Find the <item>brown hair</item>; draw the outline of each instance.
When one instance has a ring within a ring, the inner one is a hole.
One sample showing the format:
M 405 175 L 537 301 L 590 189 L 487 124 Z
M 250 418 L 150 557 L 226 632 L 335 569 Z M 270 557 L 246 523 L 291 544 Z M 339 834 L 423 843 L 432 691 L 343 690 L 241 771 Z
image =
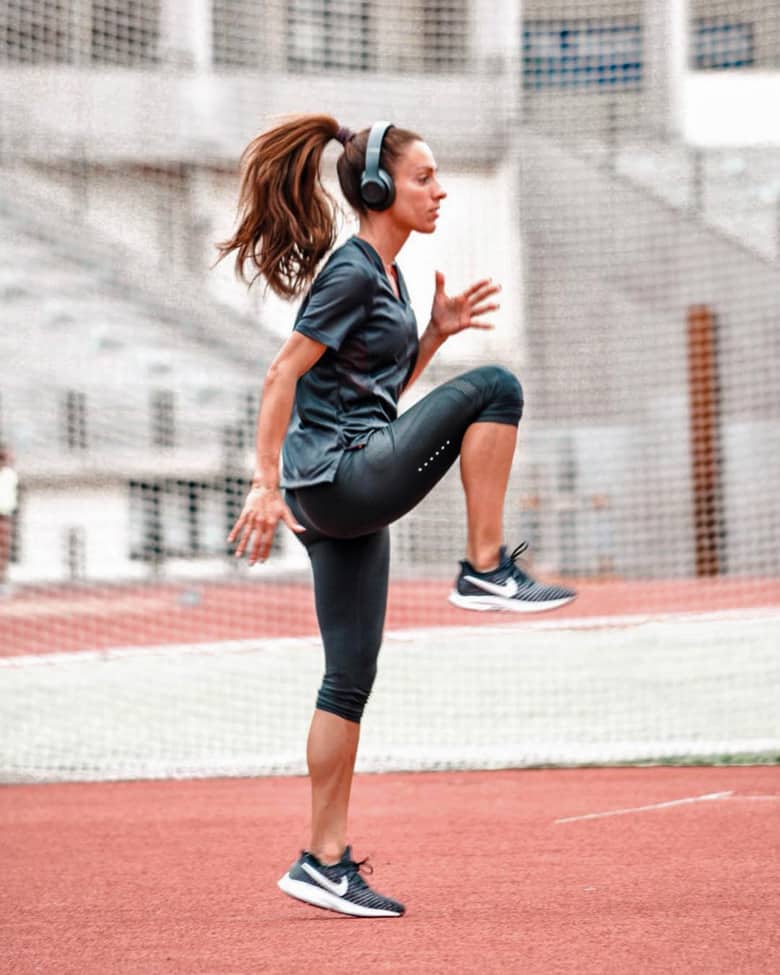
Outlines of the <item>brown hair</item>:
M 301 293 L 311 282 L 318 266 L 335 241 L 334 201 L 322 183 L 320 173 L 321 156 L 330 139 L 346 136 L 336 119 L 327 115 L 308 114 L 294 117 L 255 137 L 242 153 L 237 229 L 231 238 L 218 244 L 219 261 L 236 250 L 235 268 L 237 276 L 250 286 L 262 275 L 276 295 L 290 299 Z M 344 197 L 356 212 L 365 214 L 366 208 L 360 197 L 360 178 L 364 168 L 369 128 L 348 137 L 337 163 L 338 178 Z M 393 126 L 386 132 L 379 164 L 392 174 L 404 148 L 411 142 L 420 140 L 420 135 Z M 247 262 L 254 267 L 255 273 L 248 279 L 246 271 Z

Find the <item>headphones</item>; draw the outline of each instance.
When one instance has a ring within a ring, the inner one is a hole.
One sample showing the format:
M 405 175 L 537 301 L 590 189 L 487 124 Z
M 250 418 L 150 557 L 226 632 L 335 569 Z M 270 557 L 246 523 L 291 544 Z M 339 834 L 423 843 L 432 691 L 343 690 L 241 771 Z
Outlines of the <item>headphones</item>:
M 360 181 L 360 197 L 365 206 L 370 210 L 381 211 L 388 209 L 392 204 L 395 198 L 395 189 L 392 177 L 388 172 L 380 167 L 381 152 L 385 135 L 388 129 L 392 127 L 392 123 L 385 121 L 379 121 L 374 123 L 370 131 L 367 143 L 364 168 Z

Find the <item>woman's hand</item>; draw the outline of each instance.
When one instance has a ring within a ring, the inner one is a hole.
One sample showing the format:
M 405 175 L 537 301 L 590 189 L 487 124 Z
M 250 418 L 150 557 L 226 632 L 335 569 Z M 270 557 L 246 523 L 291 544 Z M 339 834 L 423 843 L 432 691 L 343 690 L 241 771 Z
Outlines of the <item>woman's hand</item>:
M 440 337 L 445 339 L 468 328 L 474 328 L 488 330 L 495 326 L 480 320 L 482 316 L 499 308 L 499 304 L 487 300 L 500 291 L 500 286 L 493 284 L 491 279 L 482 279 L 457 296 L 451 297 L 447 296 L 444 290 L 445 279 L 442 272 L 436 271 L 436 285 L 431 316 L 431 323 Z
M 251 542 L 249 554 L 249 562 L 252 566 L 258 559 L 265 562 L 270 552 L 275 531 L 279 521 L 283 521 L 293 532 L 300 533 L 306 530 L 303 525 L 298 524 L 290 510 L 284 502 L 278 487 L 253 486 L 250 490 L 241 513 L 228 537 L 228 541 L 232 543 L 239 538 L 235 553 L 235 557 L 241 557 Z

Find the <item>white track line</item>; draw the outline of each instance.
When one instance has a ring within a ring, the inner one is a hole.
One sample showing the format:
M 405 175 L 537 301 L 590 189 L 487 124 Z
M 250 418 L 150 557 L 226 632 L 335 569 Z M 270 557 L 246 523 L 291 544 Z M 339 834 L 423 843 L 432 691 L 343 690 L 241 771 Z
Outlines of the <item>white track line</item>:
M 562 824 L 579 821 L 597 819 L 638 813 L 705 801 L 714 801 L 731 798 L 734 791 L 727 791 L 663 802 L 642 806 L 587 814 L 559 819 L 555 820 L 555 824 Z

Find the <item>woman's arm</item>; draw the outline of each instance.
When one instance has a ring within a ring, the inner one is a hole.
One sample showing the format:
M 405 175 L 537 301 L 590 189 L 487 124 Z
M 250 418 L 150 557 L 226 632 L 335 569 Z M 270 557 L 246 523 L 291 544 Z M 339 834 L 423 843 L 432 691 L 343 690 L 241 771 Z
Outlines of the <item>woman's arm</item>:
M 313 367 L 326 350 L 326 346 L 294 331 L 270 365 L 264 382 L 256 434 L 256 463 L 252 486 L 278 490 L 280 452 L 292 412 L 298 379 Z
M 436 284 L 431 317 L 429 323 L 420 339 L 418 357 L 413 370 L 405 386 L 404 391 L 410 387 L 424 370 L 440 347 L 449 337 L 468 328 L 490 330 L 495 326 L 477 320 L 481 315 L 499 308 L 499 303 L 486 303 L 488 298 L 500 291 L 500 286 L 493 284 L 491 279 L 480 280 L 462 293 L 451 298 L 444 291 L 445 278 L 441 272 L 437 271 L 435 277 Z
M 290 509 L 284 504 L 279 487 L 279 461 L 282 445 L 291 417 L 298 379 L 311 368 L 325 352 L 326 346 L 295 331 L 286 342 L 269 367 L 264 383 L 256 433 L 256 461 L 251 488 L 241 514 L 228 537 L 229 542 L 239 539 L 235 554 L 238 558 L 243 555 L 254 535 L 249 554 L 250 564 L 268 558 L 277 524 L 281 519 L 293 531 L 304 531 L 303 526 L 298 525 Z
M 438 350 L 446 340 L 446 336 L 441 336 L 431 320 L 420 338 L 418 353 L 414 368 L 404 387 L 404 391 L 408 390 L 424 370 Z

